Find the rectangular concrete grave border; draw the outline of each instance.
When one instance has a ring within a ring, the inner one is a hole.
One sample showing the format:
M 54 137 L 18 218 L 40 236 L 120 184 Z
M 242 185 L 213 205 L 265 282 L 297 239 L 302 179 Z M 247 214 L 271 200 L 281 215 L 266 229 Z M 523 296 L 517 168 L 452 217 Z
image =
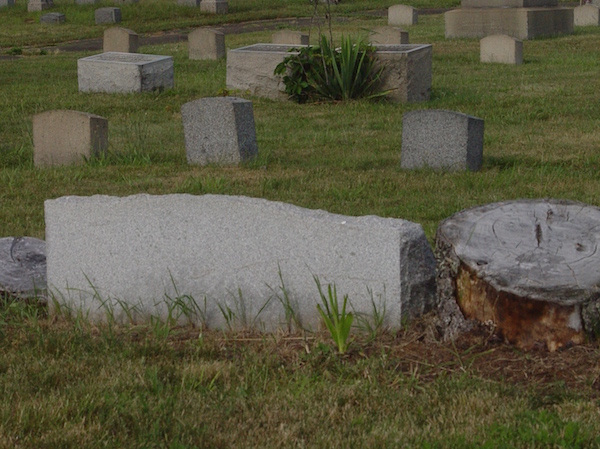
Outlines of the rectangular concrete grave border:
M 324 287 L 335 282 L 340 299 L 347 294 L 356 312 L 373 314 L 372 298 L 385 311 L 386 325 L 398 329 L 405 319 L 414 318 L 433 306 L 435 299 L 435 261 L 421 225 L 404 220 L 372 216 L 349 217 L 262 199 L 216 195 L 195 196 L 186 194 L 158 196 L 142 194 L 121 198 L 104 196 L 82 197 L 65 197 L 45 201 L 48 287 L 60 305 L 82 313 L 93 320 L 104 320 L 106 309 L 100 308 L 100 301 L 109 301 L 119 319 L 127 320 L 127 313 L 116 306 L 117 299 L 139 320 L 148 319 L 149 315 L 165 317 L 168 313 L 166 301 L 193 299 L 202 310 L 193 318 L 212 328 L 224 328 L 230 324 L 219 309 L 230 310 L 240 319 L 260 330 L 274 330 L 287 326 L 282 287 L 287 291 L 290 305 L 304 328 L 315 329 L 321 325 L 316 306 L 319 300 L 315 277 Z M 51 300 L 51 313 L 57 312 Z
M 304 46 L 260 43 L 244 47 L 228 50 L 227 57 L 226 84 L 228 89 L 247 91 L 256 96 L 284 100 L 288 98 L 282 78 L 273 74 L 275 67 L 289 55 L 294 54 L 293 50 Z M 381 89 L 390 91 L 387 98 L 394 102 L 410 102 L 427 101 L 430 96 L 431 83 L 432 45 L 428 44 L 408 44 L 404 45 L 376 45 L 376 54 L 381 63 L 387 66 L 383 73 Z

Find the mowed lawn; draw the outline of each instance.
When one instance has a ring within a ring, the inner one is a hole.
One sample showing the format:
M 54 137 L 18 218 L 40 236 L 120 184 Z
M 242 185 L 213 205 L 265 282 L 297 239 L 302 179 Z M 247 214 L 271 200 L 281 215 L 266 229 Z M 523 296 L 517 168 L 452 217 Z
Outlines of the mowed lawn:
M 113 3 L 81 6 L 55 0 L 56 9 L 68 15 L 65 27 L 40 27 L 38 13 L 27 14 L 24 2 L 0 11 L 0 236 L 44 236 L 43 201 L 66 195 L 196 194 L 213 193 L 259 197 L 347 215 L 376 215 L 406 219 L 422 224 L 431 242 L 440 221 L 458 211 L 476 205 L 519 198 L 563 198 L 600 206 L 600 131 L 599 27 L 577 28 L 575 34 L 523 42 L 523 65 L 480 64 L 477 39 L 445 40 L 443 14 L 421 15 L 417 26 L 407 27 L 411 43 L 433 44 L 433 77 L 431 101 L 415 104 L 370 103 L 365 101 L 300 105 L 251 97 L 246 93 L 226 91 L 224 61 L 189 61 L 186 42 L 141 47 L 139 52 L 174 56 L 175 87 L 169 91 L 127 95 L 83 94 L 77 90 L 77 59 L 95 52 L 56 52 L 46 47 L 80 38 L 100 38 L 103 28 L 93 25 L 93 8 Z M 441 342 L 430 315 L 395 332 L 380 330 L 374 335 L 355 327 L 347 354 L 339 355 L 327 332 L 223 332 L 156 321 L 141 325 L 94 324 L 77 315 L 47 315 L 44 306 L 3 301 L 0 313 L 0 447 L 44 448 L 67 447 L 208 447 L 421 447 L 425 448 L 532 447 L 600 447 L 599 352 L 597 341 L 553 353 L 517 351 L 489 332 L 476 332 L 453 342 Z M 447 109 L 472 115 L 485 120 L 484 159 L 480 172 L 448 173 L 429 170 L 406 171 L 399 167 L 403 113 L 417 109 Z M 186 161 L 180 110 L 182 104 L 202 97 L 228 94 L 253 100 L 259 157 L 238 167 L 188 166 Z M 52 109 L 71 109 L 101 115 L 109 120 L 109 154 L 75 167 L 33 168 L 32 116 Z M 231 16 L 207 16 L 173 2 L 143 0 L 137 5 L 122 5 L 125 26 L 143 34 L 250 20 L 312 15 L 308 2 L 285 0 L 230 1 Z M 386 23 L 385 17 L 369 11 L 382 10 L 394 2 L 346 0 L 332 10 L 334 37 L 363 34 Z M 225 37 L 228 49 L 270 40 L 271 31 L 254 30 Z M 406 2 L 422 8 L 448 8 L 459 2 Z

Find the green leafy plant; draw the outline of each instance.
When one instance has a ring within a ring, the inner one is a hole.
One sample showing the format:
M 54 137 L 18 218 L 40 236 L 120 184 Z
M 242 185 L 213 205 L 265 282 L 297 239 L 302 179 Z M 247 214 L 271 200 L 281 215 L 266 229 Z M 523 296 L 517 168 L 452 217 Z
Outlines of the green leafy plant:
M 348 300 L 348 295 L 344 296 L 341 308 L 338 300 L 336 286 L 328 285 L 328 296 L 324 294 L 319 279 L 315 277 L 315 281 L 317 285 L 321 300 L 321 304 L 317 304 L 317 309 L 338 349 L 339 354 L 345 353 L 349 344 L 349 337 L 354 317 L 352 313 L 346 311 Z
M 286 87 L 286 92 L 291 98 L 299 103 L 328 100 L 329 101 L 345 101 L 362 98 L 373 99 L 384 97 L 388 92 L 379 90 L 381 77 L 384 67 L 377 64 L 373 47 L 360 38 L 342 37 L 341 48 L 335 48 L 331 40 L 321 34 L 320 46 L 311 46 L 291 50 L 295 53 L 287 57 L 276 68 L 274 73 L 283 76 L 283 81 Z

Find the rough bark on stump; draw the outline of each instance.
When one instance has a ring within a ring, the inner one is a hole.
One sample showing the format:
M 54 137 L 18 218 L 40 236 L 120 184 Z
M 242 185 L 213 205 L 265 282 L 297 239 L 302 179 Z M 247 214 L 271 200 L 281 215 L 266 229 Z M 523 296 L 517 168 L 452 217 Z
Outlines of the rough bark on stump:
M 25 298 L 32 298 L 44 293 L 46 286 L 46 266 L 45 241 L 29 237 L 7 237 L 0 239 L 0 297 Z
M 519 200 L 496 203 L 461 211 L 441 223 L 436 234 L 436 254 L 438 269 L 438 290 L 440 323 L 446 336 L 450 338 L 470 327 L 471 321 L 491 322 L 508 341 L 526 349 L 543 344 L 551 350 L 583 342 L 587 336 L 596 336 L 600 327 L 600 253 L 597 248 L 600 237 L 600 209 L 586 204 L 551 199 L 547 200 Z

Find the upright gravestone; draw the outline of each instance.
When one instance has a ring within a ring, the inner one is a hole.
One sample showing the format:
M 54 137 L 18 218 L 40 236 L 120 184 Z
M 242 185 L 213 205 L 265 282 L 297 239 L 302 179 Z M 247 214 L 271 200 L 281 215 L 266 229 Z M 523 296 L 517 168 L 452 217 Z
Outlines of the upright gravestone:
M 50 166 L 82 163 L 84 159 L 99 156 L 107 150 L 108 144 L 108 120 L 102 117 L 83 112 L 68 110 L 54 110 L 38 114 L 33 117 L 34 166 Z
M 54 6 L 53 0 L 29 0 L 27 8 L 28 12 L 42 11 L 50 8 Z
M 204 12 L 215 14 L 226 14 L 228 11 L 228 4 L 227 0 L 202 0 L 200 3 L 200 10 Z
M 573 8 L 557 7 L 557 0 L 461 0 L 461 8 L 449 11 L 444 14 L 446 38 L 481 38 L 491 35 L 507 35 L 523 40 L 546 36 L 572 33 L 574 21 Z
M 135 53 L 137 52 L 139 39 L 138 34 L 129 29 L 118 27 L 113 27 L 105 29 L 103 37 L 103 52 L 112 52 Z
M 574 26 L 600 26 L 600 7 L 592 4 L 583 4 L 585 5 L 578 6 L 574 8 Z
M 14 6 L 15 2 L 15 0 L 0 0 L 0 8 L 3 7 Z
M 97 25 L 104 24 L 108 24 L 117 23 L 121 22 L 121 12 L 120 8 L 108 7 L 100 8 L 95 11 L 95 22 Z
M 480 62 L 486 62 L 499 63 L 521 65 L 523 60 L 523 42 L 513 37 L 504 35 L 491 35 L 480 40 Z
M 401 168 L 412 169 L 428 168 L 455 171 L 467 170 L 474 171 L 480 170 L 482 163 L 484 128 L 484 120 L 454 111 L 436 110 L 419 110 L 405 113 L 403 119 L 401 158 Z
M 244 99 L 233 97 L 214 97 L 210 98 L 204 98 L 184 104 L 181 109 L 184 131 L 187 159 L 189 163 L 202 165 L 213 164 L 236 164 L 254 157 L 258 154 L 256 139 L 252 102 Z
M 272 35 L 272 43 L 275 44 L 300 45 L 309 45 L 309 35 L 298 31 L 286 30 L 280 30 Z
M 199 28 L 188 33 L 188 45 L 189 59 L 196 60 L 216 60 L 225 57 L 225 34 L 216 30 L 204 28 Z
M 76 4 L 80 5 L 89 4 L 94 4 L 99 3 L 100 0 L 76 0 Z
M 369 34 L 369 42 L 373 45 L 394 45 L 409 44 L 409 33 L 400 28 L 387 26 L 385 27 L 377 27 L 371 30 Z
M 388 26 L 405 26 L 416 25 L 418 22 L 418 13 L 416 9 L 411 6 L 398 4 L 388 7 Z
M 178 5 L 185 6 L 198 7 L 200 6 L 201 0 L 179 0 L 177 1 Z
M 65 14 L 57 12 L 53 12 L 51 13 L 43 14 L 40 18 L 40 23 L 45 24 L 60 24 L 65 22 L 66 18 L 65 19 Z

